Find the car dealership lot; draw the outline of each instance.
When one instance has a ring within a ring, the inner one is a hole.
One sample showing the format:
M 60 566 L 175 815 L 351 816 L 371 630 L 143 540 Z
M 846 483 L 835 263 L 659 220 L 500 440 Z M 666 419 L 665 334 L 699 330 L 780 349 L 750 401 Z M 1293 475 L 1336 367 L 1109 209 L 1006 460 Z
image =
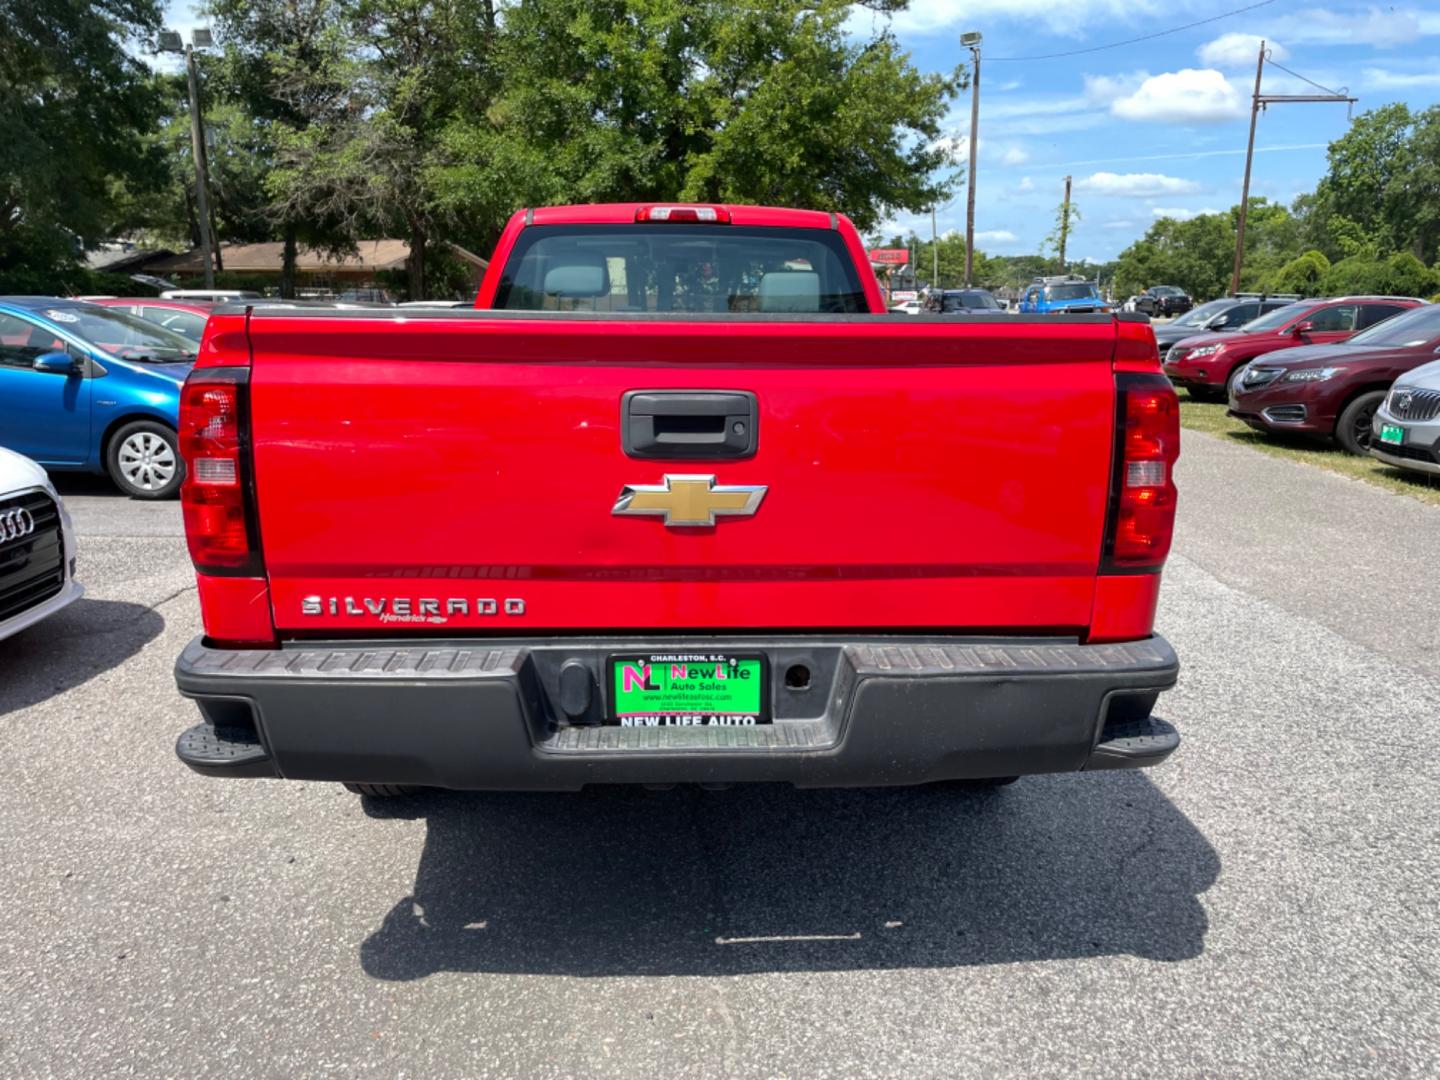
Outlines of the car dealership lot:
M 395 805 L 366 804 L 333 785 L 205 780 L 179 766 L 170 747 L 195 713 L 174 691 L 170 664 L 199 621 L 176 505 L 131 503 L 95 480 L 62 482 L 80 537 L 85 600 L 0 647 L 0 718 L 7 751 L 0 793 L 0 860 L 10 905 L 0 933 L 0 1075 L 766 1076 L 951 1075 L 1433 1075 L 1440 1038 L 1440 916 L 1437 912 L 1440 708 L 1440 508 L 1187 432 L 1180 526 L 1158 624 L 1183 658 L 1181 682 L 1158 709 L 1186 738 L 1172 762 L 1150 772 L 1028 778 L 996 795 L 942 791 L 591 791 L 578 796 L 434 795 Z

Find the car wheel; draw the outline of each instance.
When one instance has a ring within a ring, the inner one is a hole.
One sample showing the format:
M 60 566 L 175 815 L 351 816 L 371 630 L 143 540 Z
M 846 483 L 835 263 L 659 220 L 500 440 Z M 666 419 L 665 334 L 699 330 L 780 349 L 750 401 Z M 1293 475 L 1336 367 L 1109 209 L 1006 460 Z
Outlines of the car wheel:
M 1228 374 L 1226 378 L 1223 390 L 1218 399 L 1228 403 L 1232 392 L 1234 390 L 1236 381 L 1246 366 L 1244 362 L 1233 367 Z
M 377 798 L 391 798 L 408 796 L 416 794 L 424 790 L 421 786 L 413 785 L 379 784 L 345 782 L 344 787 L 351 792 L 358 795 Z
M 1374 414 L 1385 398 L 1386 391 L 1378 390 L 1364 393 L 1354 398 L 1342 411 L 1337 422 L 1335 433 L 1336 439 L 1350 453 L 1363 456 L 1367 454 L 1372 439 Z
M 178 451 L 178 441 L 175 431 L 158 421 L 135 421 L 120 428 L 111 439 L 107 451 L 107 467 L 110 477 L 122 491 L 134 498 L 150 500 L 168 499 L 176 496 L 184 476 L 184 467 Z

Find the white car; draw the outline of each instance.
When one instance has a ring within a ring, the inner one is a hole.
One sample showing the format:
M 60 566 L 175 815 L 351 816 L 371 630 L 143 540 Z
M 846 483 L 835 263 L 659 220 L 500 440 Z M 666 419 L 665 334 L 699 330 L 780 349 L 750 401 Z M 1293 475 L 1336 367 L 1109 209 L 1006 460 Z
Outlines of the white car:
M 45 471 L 30 459 L 0 447 L 0 641 L 69 605 L 83 594 L 83 587 L 75 580 L 76 546 L 71 520 Z
M 892 305 L 889 309 L 891 313 L 902 313 L 912 315 L 917 315 L 923 312 L 923 304 L 918 300 L 911 300 Z

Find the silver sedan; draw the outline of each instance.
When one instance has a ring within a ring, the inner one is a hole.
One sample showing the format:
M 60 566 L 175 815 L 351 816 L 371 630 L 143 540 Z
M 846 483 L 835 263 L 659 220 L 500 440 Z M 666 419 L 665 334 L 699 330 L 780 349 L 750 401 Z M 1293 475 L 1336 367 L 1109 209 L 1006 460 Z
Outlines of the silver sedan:
M 1389 465 L 1440 476 L 1440 359 L 1414 369 L 1398 378 L 1374 416 L 1370 454 Z

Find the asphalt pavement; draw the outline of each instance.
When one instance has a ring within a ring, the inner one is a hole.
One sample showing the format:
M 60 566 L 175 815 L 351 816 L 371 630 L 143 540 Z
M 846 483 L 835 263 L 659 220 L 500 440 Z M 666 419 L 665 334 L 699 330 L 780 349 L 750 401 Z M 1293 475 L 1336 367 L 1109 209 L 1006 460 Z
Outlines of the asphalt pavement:
M 0 921 L 0 1076 L 767 1077 L 1276 1077 L 1435 1076 L 1440 1070 L 1440 780 L 1436 767 L 1440 711 L 1440 509 L 1188 431 L 1180 473 L 1182 517 L 1158 621 L 1184 662 L 1180 686 L 1160 703 L 1186 739 L 1172 761 L 1153 771 L 1031 778 L 987 796 L 932 789 L 832 792 L 747 787 L 724 792 L 596 790 L 573 796 L 432 795 L 385 806 L 319 783 L 207 781 L 176 763 L 171 744 L 195 713 L 174 691 L 170 665 L 199 622 L 177 507 L 125 501 L 96 480 L 64 484 L 81 543 L 82 602 L 0 646 L 0 876 L 8 909 Z

